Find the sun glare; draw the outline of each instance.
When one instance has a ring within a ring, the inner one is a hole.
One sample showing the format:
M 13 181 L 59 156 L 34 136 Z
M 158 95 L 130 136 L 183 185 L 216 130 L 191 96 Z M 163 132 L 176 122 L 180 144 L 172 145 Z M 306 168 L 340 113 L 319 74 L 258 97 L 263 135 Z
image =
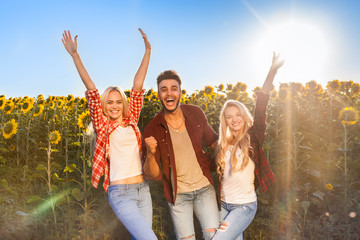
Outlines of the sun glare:
M 254 61 L 258 61 L 263 57 L 270 52 L 275 51 L 280 54 L 281 58 L 285 59 L 285 65 L 279 74 L 279 82 L 299 82 L 304 83 L 313 80 L 322 81 L 323 79 L 328 58 L 328 41 L 325 37 L 320 28 L 313 24 L 303 21 L 286 21 L 269 26 L 267 32 L 260 36 L 258 41 L 254 47 Z

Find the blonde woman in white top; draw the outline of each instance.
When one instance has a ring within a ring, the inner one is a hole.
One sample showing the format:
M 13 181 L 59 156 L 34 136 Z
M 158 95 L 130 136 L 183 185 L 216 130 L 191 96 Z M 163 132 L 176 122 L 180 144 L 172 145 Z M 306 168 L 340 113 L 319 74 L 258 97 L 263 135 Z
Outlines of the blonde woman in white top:
M 237 101 L 232 100 L 228 100 L 224 105 L 220 115 L 220 120 L 219 137 L 217 151 L 217 170 L 220 182 L 218 191 L 221 202 L 221 224 L 212 240 L 242 239 L 244 231 L 254 218 L 257 208 L 257 198 L 255 190 L 258 185 L 261 191 L 265 192 L 274 181 L 274 177 L 264 153 L 262 149 L 262 145 L 265 138 L 265 134 L 266 126 L 265 122 L 266 116 L 266 108 L 269 98 L 269 93 L 271 89 L 273 81 L 278 69 L 283 65 L 283 61 L 279 61 L 279 57 L 274 53 L 271 67 L 261 90 L 257 95 L 254 118 L 251 115 L 245 105 Z

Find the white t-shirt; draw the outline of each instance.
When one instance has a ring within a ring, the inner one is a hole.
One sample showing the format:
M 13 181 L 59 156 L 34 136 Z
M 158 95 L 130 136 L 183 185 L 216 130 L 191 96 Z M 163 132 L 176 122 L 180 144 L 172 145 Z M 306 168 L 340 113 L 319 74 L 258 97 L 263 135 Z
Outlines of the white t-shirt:
M 135 176 L 142 174 L 142 168 L 141 161 L 137 139 L 133 128 L 130 125 L 126 127 L 118 126 L 110 135 L 110 148 L 109 152 L 110 162 L 110 182 Z
M 230 160 L 231 156 L 231 152 L 234 145 L 230 146 L 225 154 L 225 167 L 222 182 L 221 197 L 222 201 L 227 203 L 238 204 L 242 204 L 246 203 L 255 202 L 257 198 L 256 195 L 254 183 L 255 176 L 254 172 L 255 168 L 254 162 L 250 159 L 247 165 L 244 169 L 231 173 L 230 171 L 232 166 Z M 243 159 L 241 150 L 238 147 L 236 154 L 238 160 L 237 164 L 240 166 L 242 163 Z

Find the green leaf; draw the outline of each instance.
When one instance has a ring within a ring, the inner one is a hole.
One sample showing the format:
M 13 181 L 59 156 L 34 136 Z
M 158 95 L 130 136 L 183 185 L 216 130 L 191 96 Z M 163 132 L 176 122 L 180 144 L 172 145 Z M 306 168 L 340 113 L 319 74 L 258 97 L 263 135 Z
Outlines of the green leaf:
M 1 147 L 0 150 L 0 152 L 8 152 L 8 149 Z
M 8 183 L 6 179 L 2 179 L 0 182 L 0 186 L 5 189 L 9 188 L 8 187 Z
M 59 150 L 57 149 L 51 149 L 51 152 L 59 152 Z
M 66 172 L 74 172 L 72 171 L 76 170 L 76 165 L 75 164 L 71 164 L 67 166 L 66 166 L 64 170 L 64 174 Z
M 33 196 L 29 198 L 26 202 L 27 203 L 31 204 L 32 203 L 36 203 L 43 200 L 39 195 L 33 195 Z
M 68 145 L 73 146 L 75 146 L 80 147 L 81 145 L 81 143 L 79 142 L 74 142 Z
M 310 206 L 310 202 L 308 201 L 303 201 L 302 203 L 302 207 L 304 210 L 306 214 L 308 210 L 308 209 Z
M 81 191 L 77 188 L 73 188 L 72 193 L 72 195 L 77 201 L 81 201 L 83 199 L 83 195 Z
M 46 167 L 42 164 L 38 164 L 38 166 L 36 168 L 37 171 L 47 171 Z
M 53 173 L 52 176 L 54 180 L 61 181 L 62 180 L 58 175 L 57 173 Z

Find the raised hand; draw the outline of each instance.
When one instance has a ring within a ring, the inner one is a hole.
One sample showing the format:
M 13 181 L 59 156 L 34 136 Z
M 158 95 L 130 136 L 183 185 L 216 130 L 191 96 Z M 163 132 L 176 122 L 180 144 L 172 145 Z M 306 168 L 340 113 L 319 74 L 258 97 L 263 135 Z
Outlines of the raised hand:
M 278 69 L 284 64 L 284 60 L 280 60 L 279 54 L 276 54 L 274 51 L 273 53 L 272 64 L 269 71 L 262 88 L 261 91 L 262 92 L 268 94 L 270 93 L 272 86 L 273 81 Z
M 145 33 L 139 27 L 139 30 L 144 40 L 145 46 L 145 53 L 141 63 L 137 72 L 135 75 L 133 85 L 133 90 L 138 91 L 136 92 L 142 91 L 143 85 L 146 75 L 150 59 L 151 51 L 151 46 L 149 42 Z
M 153 155 L 155 155 L 156 151 L 157 143 L 156 139 L 152 136 L 151 136 L 147 138 L 145 138 L 145 141 L 144 139 L 146 146 L 148 154 L 149 153 Z
M 73 40 L 70 31 L 64 31 L 63 36 L 62 42 L 64 46 L 68 53 L 72 56 L 76 53 L 77 53 L 77 34 L 75 37 L 73 42 Z
M 284 60 L 280 60 L 280 55 L 275 53 L 276 52 L 273 52 L 273 56 L 272 61 L 271 69 L 276 70 L 277 70 L 284 64 Z
M 145 48 L 150 50 L 151 48 L 151 46 L 148 40 L 146 35 L 142 30 L 140 27 L 139 30 L 144 40 L 145 46 Z
M 91 79 L 81 60 L 80 56 L 77 51 L 77 37 L 76 35 L 73 42 L 70 31 L 64 31 L 63 36 L 62 42 L 64 46 L 67 51 L 71 56 L 73 60 L 79 74 L 87 90 L 94 90 L 96 89 L 95 85 Z

